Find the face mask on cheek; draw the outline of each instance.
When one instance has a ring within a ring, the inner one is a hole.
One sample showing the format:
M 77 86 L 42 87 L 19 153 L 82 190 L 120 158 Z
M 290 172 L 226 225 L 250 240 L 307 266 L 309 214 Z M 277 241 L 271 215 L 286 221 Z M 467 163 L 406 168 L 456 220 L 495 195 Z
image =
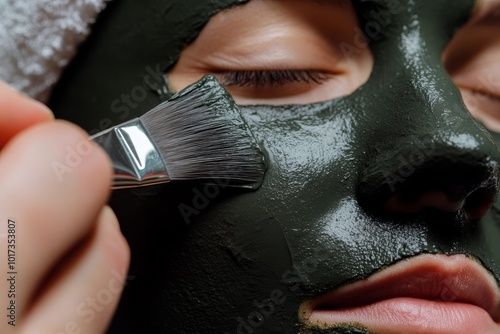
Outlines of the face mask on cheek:
M 370 80 L 352 94 L 322 103 L 288 106 L 244 106 L 241 111 L 268 155 L 269 168 L 261 188 L 254 192 L 227 189 L 222 185 L 212 187 L 180 184 L 114 193 L 111 202 L 132 249 L 131 280 L 127 287 L 109 333 L 137 332 L 194 333 L 292 333 L 301 331 L 299 308 L 302 302 L 354 281 L 365 278 L 384 267 L 424 253 L 465 254 L 478 260 L 499 279 L 500 228 L 495 210 L 486 211 L 493 200 L 497 189 L 496 177 L 500 153 L 489 133 L 471 117 L 462 102 L 460 94 L 441 63 L 441 54 L 456 29 L 470 16 L 473 1 L 455 1 L 452 7 L 446 0 L 430 2 L 356 1 L 355 6 L 375 60 Z M 148 5 L 125 1 L 111 5 L 95 27 L 95 32 L 66 73 L 53 94 L 51 105 L 59 117 L 67 118 L 90 130 L 105 128 L 141 114 L 170 95 L 163 73 L 174 64 L 185 45 L 194 39 L 211 16 L 222 9 L 240 3 L 236 1 L 183 1 L 158 1 Z M 365 331 L 346 327 L 342 329 L 328 329 L 317 333 L 360 333 Z

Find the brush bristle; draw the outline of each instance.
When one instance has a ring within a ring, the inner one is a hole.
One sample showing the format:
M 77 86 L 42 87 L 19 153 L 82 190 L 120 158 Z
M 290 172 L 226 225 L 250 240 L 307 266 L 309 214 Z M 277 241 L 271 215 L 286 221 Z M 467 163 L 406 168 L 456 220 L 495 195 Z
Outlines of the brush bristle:
M 254 187 L 258 186 L 263 178 L 265 170 L 264 155 L 247 125 L 244 121 L 235 102 L 213 76 L 207 76 L 195 84 L 190 86 L 162 104 L 140 117 L 141 121 L 155 144 L 162 157 L 171 180 L 209 180 L 221 179 L 227 181 L 231 185 Z

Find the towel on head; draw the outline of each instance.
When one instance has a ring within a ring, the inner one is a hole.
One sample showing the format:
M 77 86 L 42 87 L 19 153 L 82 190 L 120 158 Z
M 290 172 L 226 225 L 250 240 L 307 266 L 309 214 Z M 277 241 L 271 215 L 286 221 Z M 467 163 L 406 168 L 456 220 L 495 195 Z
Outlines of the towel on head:
M 43 102 L 48 99 L 52 87 L 58 80 L 64 67 L 69 63 L 76 53 L 78 45 L 89 35 L 89 27 L 110 0 L 0 0 L 0 78 L 19 90 Z

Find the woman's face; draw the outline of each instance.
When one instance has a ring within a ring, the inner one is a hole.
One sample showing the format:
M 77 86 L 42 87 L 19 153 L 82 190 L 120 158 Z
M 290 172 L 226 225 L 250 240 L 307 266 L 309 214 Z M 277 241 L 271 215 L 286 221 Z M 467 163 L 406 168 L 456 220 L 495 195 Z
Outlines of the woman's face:
M 500 20 L 500 0 L 417 1 L 391 0 L 356 1 L 252 0 L 244 5 L 236 1 L 179 1 L 151 1 L 151 7 L 130 2 L 111 6 L 54 93 L 51 106 L 62 116 L 94 129 L 107 118 L 112 123 L 145 112 L 153 104 L 209 73 L 216 75 L 241 106 L 243 115 L 266 152 L 269 167 L 262 185 L 256 192 L 182 184 L 114 193 L 112 203 L 132 248 L 132 276 L 110 332 L 199 333 L 496 333 L 500 332 L 500 290 L 500 206 L 493 204 L 497 193 L 500 155 L 495 131 L 500 131 Z M 167 82 L 154 76 L 156 67 L 169 70 Z M 129 27 L 133 12 L 138 26 L 131 32 L 119 27 Z M 206 20 L 220 9 L 191 44 Z M 106 118 L 95 110 L 109 110 Z M 95 72 L 103 78 L 95 81 Z

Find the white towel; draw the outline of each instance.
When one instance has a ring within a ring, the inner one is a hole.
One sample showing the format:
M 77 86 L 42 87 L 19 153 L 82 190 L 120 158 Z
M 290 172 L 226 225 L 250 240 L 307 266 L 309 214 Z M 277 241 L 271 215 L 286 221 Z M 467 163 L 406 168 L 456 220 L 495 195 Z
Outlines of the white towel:
M 77 47 L 89 35 L 89 26 L 94 23 L 97 16 L 110 0 L 0 0 L 0 78 L 19 90 L 43 102 L 48 99 L 52 86 L 58 81 L 63 69 L 75 55 Z

